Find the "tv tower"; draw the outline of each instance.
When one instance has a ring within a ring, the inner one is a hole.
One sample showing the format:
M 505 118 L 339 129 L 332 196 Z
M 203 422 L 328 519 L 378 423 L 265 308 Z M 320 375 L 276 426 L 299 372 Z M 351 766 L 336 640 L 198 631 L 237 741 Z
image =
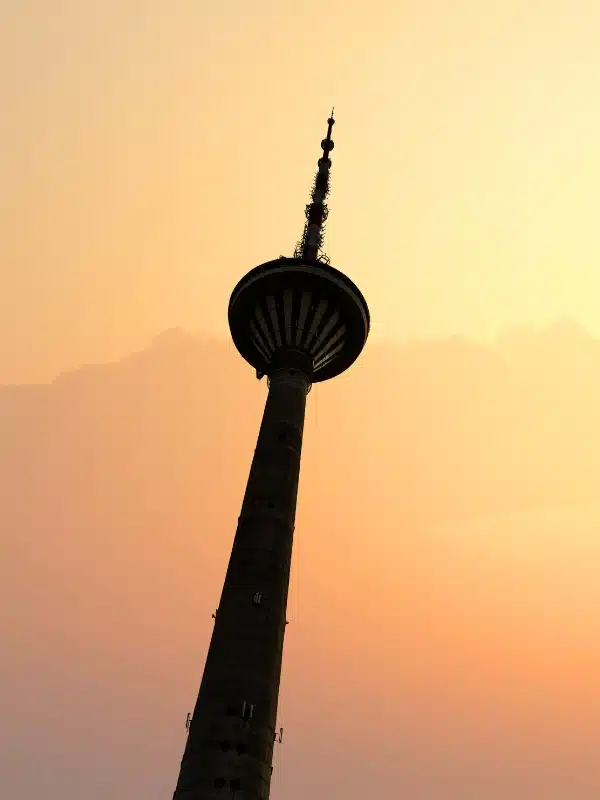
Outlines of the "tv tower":
M 188 720 L 188 736 L 173 800 L 269 800 L 270 788 L 290 570 L 306 399 L 312 383 L 328 380 L 342 373 L 358 358 L 369 333 L 369 311 L 363 295 L 349 278 L 331 266 L 322 249 L 330 177 L 333 119 L 332 110 L 315 180 L 302 237 L 292 258 L 282 257 L 253 268 L 236 286 L 230 298 L 228 314 L 232 338 L 239 353 L 255 369 L 257 378 L 267 376 L 268 394 L 224 584 L 195 710 Z

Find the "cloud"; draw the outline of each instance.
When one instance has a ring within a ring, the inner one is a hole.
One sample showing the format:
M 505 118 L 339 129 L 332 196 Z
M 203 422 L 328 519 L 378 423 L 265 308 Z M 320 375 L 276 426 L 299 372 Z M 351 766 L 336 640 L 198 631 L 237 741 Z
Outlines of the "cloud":
M 489 347 L 457 339 L 368 346 L 360 362 L 331 384 L 314 387 L 308 403 L 281 707 L 286 736 L 277 758 L 273 797 L 357 797 L 481 800 L 563 800 L 595 796 L 599 652 L 595 630 L 600 604 L 594 576 L 597 477 L 600 472 L 600 343 L 568 322 L 545 331 L 514 330 Z M 146 349 L 117 363 L 85 367 L 45 385 L 0 387 L 0 588 L 0 607 L 5 608 L 0 676 L 4 687 L 0 794 L 14 797 L 104 800 L 166 797 L 172 791 L 183 744 L 185 716 L 194 702 L 266 392 L 229 344 L 172 330 L 163 333 Z

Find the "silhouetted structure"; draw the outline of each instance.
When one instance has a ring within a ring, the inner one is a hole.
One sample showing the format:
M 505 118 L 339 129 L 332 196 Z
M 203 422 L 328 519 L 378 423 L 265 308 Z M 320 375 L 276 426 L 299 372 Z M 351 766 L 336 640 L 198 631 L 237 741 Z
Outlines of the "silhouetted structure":
M 173 800 L 209 800 L 233 796 L 238 800 L 265 800 L 269 797 L 291 558 L 306 399 L 312 383 L 333 378 L 349 367 L 362 351 L 369 331 L 369 312 L 363 296 L 349 278 L 329 265 L 321 250 L 329 184 L 334 118 L 329 121 L 310 203 L 306 208 L 306 226 L 293 258 L 282 257 L 254 268 L 236 286 L 229 302 L 229 322 L 233 340 L 240 354 L 255 368 L 258 379 L 267 374 L 269 390 L 219 607 L 195 710 L 188 720 L 189 733 Z

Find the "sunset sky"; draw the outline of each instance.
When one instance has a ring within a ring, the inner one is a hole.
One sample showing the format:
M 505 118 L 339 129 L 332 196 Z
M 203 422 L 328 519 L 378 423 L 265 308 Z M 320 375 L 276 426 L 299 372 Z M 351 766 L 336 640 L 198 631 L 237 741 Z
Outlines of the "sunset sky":
M 337 110 L 326 253 L 360 286 L 370 305 L 373 329 L 364 355 L 347 374 L 309 396 L 281 700 L 285 742 L 278 752 L 271 800 L 596 800 L 600 795 L 600 592 L 598 588 L 600 533 L 600 4 L 581 0 L 418 0 L 307 0 L 303 3 L 179 0 L 0 0 L 0 741 L 0 795 L 21 800 L 162 800 L 171 796 L 183 747 L 185 714 L 193 707 L 266 391 L 235 353 L 228 337 L 226 309 L 231 289 L 245 271 L 295 248 L 330 108 Z
M 488 339 L 507 325 L 524 322 L 542 324 L 571 315 L 599 334 L 600 238 L 596 233 L 600 175 L 600 6 L 583 0 L 431 1 L 418 2 L 325 0 L 205 3 L 201 0 L 17 0 L 0 2 L 0 93 L 1 247 L 0 382 L 39 380 L 76 365 L 121 356 L 172 324 L 226 335 L 226 299 L 240 274 L 257 263 L 291 251 L 301 231 L 304 209 L 329 108 L 335 104 L 337 119 L 327 250 L 334 264 L 349 272 L 364 290 L 373 312 L 373 336 L 387 341 L 453 333 Z

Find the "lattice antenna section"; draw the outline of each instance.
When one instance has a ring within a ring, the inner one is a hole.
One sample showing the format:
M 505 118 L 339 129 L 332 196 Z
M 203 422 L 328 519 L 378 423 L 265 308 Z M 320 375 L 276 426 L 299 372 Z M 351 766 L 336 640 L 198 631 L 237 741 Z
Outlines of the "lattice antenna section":
M 328 215 L 326 200 L 330 187 L 330 178 L 331 160 L 328 155 L 335 146 L 331 136 L 334 123 L 333 110 L 328 121 L 328 128 L 326 137 L 320 142 L 323 153 L 318 162 L 318 168 L 311 194 L 311 203 L 306 206 L 305 211 L 306 221 L 302 237 L 298 243 L 294 252 L 294 257 L 329 263 L 327 256 L 322 252 L 326 222 Z

